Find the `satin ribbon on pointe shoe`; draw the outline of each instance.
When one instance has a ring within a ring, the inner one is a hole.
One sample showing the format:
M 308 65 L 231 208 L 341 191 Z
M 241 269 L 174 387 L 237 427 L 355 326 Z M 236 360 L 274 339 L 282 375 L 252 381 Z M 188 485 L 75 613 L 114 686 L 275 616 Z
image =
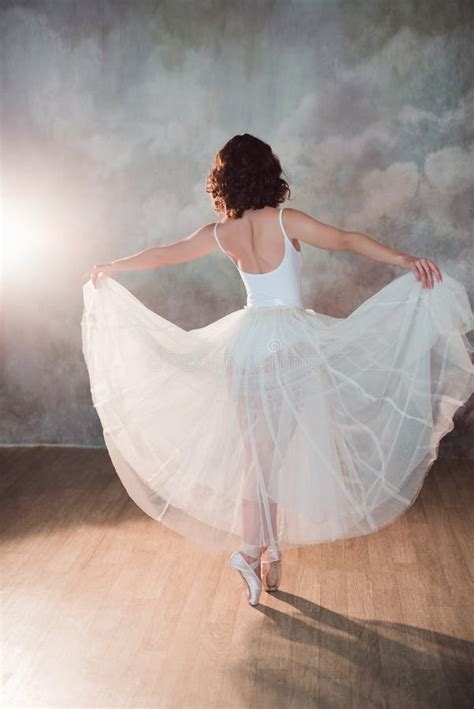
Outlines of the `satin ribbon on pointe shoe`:
M 281 580 L 281 564 L 282 554 L 277 545 L 269 545 L 262 554 L 261 559 L 261 569 L 262 583 L 265 591 L 270 592 L 278 590 Z
M 257 605 L 261 594 L 262 587 L 262 583 L 254 569 L 260 564 L 260 557 L 253 562 L 248 563 L 239 550 L 232 553 L 228 563 L 229 567 L 236 569 L 240 574 L 248 590 L 248 601 L 250 605 Z

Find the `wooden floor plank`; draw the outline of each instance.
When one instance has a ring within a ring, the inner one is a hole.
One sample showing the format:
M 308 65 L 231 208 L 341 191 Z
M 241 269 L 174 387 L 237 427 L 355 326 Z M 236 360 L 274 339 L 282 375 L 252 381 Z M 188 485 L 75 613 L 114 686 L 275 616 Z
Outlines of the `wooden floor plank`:
M 8 447 L 0 450 L 2 539 L 2 707 L 95 709 L 126 707 L 134 709 L 242 709 L 248 707 L 294 709 L 337 707 L 371 708 L 472 707 L 474 700 L 473 516 L 474 466 L 473 461 L 436 461 L 416 502 L 407 512 L 382 530 L 359 538 L 284 550 L 282 585 L 276 593 L 262 593 L 260 605 L 251 608 L 240 576 L 227 565 L 228 553 L 206 553 L 143 513 L 129 498 L 114 471 L 106 451 L 41 446 L 29 448 Z

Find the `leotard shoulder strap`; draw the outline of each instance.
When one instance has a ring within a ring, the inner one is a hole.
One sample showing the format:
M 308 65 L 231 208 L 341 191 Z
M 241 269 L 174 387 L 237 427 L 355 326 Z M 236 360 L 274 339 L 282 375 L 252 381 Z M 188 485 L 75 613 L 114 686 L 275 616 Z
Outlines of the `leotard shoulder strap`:
M 225 255 L 230 259 L 232 263 L 233 263 L 235 267 L 236 265 L 234 261 L 226 251 L 223 247 L 217 235 L 217 223 L 219 222 L 215 222 L 214 227 L 214 236 L 217 243 L 220 248 Z
M 291 244 L 291 240 L 288 235 L 286 231 L 284 226 L 282 217 L 285 207 L 281 207 L 278 211 L 279 211 L 279 221 L 282 233 L 288 240 Z

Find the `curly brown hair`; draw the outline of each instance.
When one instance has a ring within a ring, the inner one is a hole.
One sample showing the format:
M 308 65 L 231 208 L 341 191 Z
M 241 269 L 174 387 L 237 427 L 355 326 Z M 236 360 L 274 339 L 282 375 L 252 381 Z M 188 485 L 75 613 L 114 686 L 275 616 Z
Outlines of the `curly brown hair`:
M 246 209 L 260 209 L 266 206 L 276 206 L 292 194 L 288 183 L 281 176 L 283 171 L 279 160 L 268 144 L 247 133 L 234 136 L 217 152 L 212 169 L 207 176 L 206 191 L 212 195 L 215 211 L 223 212 L 231 219 L 239 219 Z

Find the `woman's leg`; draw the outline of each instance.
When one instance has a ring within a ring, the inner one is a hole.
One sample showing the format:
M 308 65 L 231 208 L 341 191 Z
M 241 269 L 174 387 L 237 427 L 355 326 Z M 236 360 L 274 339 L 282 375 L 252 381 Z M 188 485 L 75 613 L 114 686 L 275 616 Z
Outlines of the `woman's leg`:
M 269 432 L 268 427 L 258 411 L 250 411 L 239 406 L 239 421 L 244 449 L 244 463 L 241 506 L 242 514 L 242 553 L 253 557 L 260 556 L 261 550 L 270 544 L 277 544 L 277 505 L 268 495 L 267 486 L 274 461 L 274 442 Z
M 278 545 L 277 521 L 279 516 L 277 502 L 269 497 L 268 488 L 273 476 L 277 474 L 277 469 L 281 464 L 282 442 L 278 438 L 283 397 L 275 395 L 275 387 L 271 396 L 266 389 L 271 379 L 275 385 L 275 372 L 271 374 L 249 370 L 242 371 L 238 365 L 234 369 L 231 365 L 227 372 L 229 389 L 236 406 L 236 416 L 241 436 L 240 440 L 243 448 L 243 463 L 240 506 L 241 504 L 242 535 L 241 552 L 248 562 L 260 556 L 261 550 L 270 545 Z M 277 443 L 280 450 L 275 449 Z

